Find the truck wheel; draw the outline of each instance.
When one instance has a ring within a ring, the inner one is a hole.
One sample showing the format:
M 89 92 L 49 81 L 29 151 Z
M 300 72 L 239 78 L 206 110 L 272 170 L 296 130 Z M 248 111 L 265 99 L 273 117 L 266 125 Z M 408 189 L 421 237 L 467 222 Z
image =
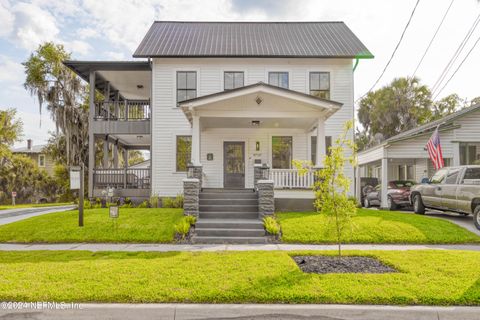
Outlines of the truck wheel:
M 480 230 L 480 205 L 477 205 L 477 206 L 474 211 L 474 223 L 476 227 L 476 228 Z
M 422 200 L 420 195 L 418 194 L 414 196 L 413 205 L 415 214 L 425 214 L 425 208 Z
M 370 208 L 371 205 L 370 204 L 369 200 L 366 198 L 364 198 L 363 205 L 365 208 Z
M 388 206 L 389 210 L 393 210 L 392 211 L 397 209 L 397 205 L 396 204 L 393 200 L 391 196 L 387 197 L 387 208 Z

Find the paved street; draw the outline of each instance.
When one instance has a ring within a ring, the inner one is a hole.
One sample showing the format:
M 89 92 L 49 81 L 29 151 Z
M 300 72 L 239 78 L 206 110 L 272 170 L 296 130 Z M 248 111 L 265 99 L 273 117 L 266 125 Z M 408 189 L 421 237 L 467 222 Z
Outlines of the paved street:
M 403 320 L 407 319 L 438 320 L 454 319 L 459 320 L 477 319 L 480 312 L 480 307 L 439 307 L 417 306 L 412 307 L 398 306 L 340 305 L 257 305 L 248 304 L 242 305 L 180 304 L 82 304 L 80 310 L 34 310 L 30 309 L 6 311 L 0 309 L 0 319 L 14 320 L 27 319 L 31 320 L 58 319 L 171 319 L 179 320 L 184 319 L 260 319 L 267 320 L 296 319 L 341 320 Z
M 12 209 L 4 210 L 0 210 L 0 225 L 2 225 L 22 220 L 36 216 L 42 215 L 55 212 L 59 212 L 63 211 L 70 210 L 77 207 L 74 205 L 70 205 L 66 206 L 55 206 L 49 207 L 27 208 Z
M 245 244 L 241 245 L 227 244 L 125 244 L 93 243 L 37 244 L 20 244 L 0 243 L 0 251 L 7 251 L 51 250 L 80 250 L 96 252 L 99 251 L 146 251 L 150 252 L 207 251 L 271 251 L 275 250 L 284 251 L 315 250 L 338 250 L 337 245 L 313 245 L 291 244 Z M 352 244 L 348 245 L 342 245 L 342 250 L 424 250 L 428 249 L 447 250 L 465 250 L 480 251 L 480 244 L 450 245 L 385 245 L 363 244 Z

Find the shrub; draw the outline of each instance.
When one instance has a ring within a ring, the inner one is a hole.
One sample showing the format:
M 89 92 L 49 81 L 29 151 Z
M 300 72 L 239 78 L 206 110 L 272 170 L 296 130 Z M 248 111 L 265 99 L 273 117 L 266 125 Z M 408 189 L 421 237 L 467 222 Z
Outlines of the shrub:
M 184 218 L 178 223 L 174 226 L 176 233 L 180 235 L 181 237 L 181 239 L 186 239 L 184 238 L 188 235 L 190 228 L 190 223 Z
M 195 216 L 191 215 L 186 215 L 184 219 L 190 224 L 188 225 L 195 225 L 197 218 Z
M 167 208 L 183 208 L 183 205 L 184 199 L 183 195 L 177 195 L 175 199 L 168 197 L 162 198 L 162 207 Z
M 362 205 L 355 196 L 349 196 L 348 199 L 349 200 L 354 203 L 357 208 L 362 208 Z
M 146 201 L 144 201 L 137 206 L 137 208 L 148 208 L 150 207 L 149 202 L 145 200 Z
M 160 197 L 156 195 L 155 196 L 151 196 L 150 199 L 150 204 L 152 208 L 158 208 L 160 204 Z
M 172 198 L 168 197 L 164 197 L 163 199 L 162 197 L 162 207 L 165 208 L 174 208 L 174 202 Z
M 179 194 L 179 196 L 178 194 L 174 200 L 174 208 L 183 208 L 184 199 L 183 195 Z
M 274 235 L 278 235 L 280 232 L 280 226 L 274 217 L 269 217 L 266 217 L 263 219 L 264 225 L 265 230 L 270 234 Z
M 129 203 L 125 203 L 119 207 L 123 208 L 132 208 L 134 207 L 132 203 L 131 202 Z

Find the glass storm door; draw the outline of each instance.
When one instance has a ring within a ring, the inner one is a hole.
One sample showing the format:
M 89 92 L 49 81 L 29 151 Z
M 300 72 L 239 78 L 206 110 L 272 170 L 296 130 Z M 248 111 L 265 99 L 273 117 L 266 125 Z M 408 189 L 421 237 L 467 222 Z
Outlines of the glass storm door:
M 224 142 L 224 188 L 245 188 L 245 147 L 244 142 Z

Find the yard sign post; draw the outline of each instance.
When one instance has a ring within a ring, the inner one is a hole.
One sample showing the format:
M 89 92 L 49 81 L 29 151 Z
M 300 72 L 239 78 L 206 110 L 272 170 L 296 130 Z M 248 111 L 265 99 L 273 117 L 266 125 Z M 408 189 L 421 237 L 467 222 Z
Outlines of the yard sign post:
M 14 191 L 13 190 L 11 194 L 12 198 L 12 205 L 14 206 L 16 205 L 15 200 L 15 199 L 17 195 L 18 194 Z
M 83 215 L 84 209 L 84 166 L 82 163 L 81 166 L 72 166 L 70 169 L 70 190 L 79 190 L 79 227 L 83 227 L 84 223 Z

